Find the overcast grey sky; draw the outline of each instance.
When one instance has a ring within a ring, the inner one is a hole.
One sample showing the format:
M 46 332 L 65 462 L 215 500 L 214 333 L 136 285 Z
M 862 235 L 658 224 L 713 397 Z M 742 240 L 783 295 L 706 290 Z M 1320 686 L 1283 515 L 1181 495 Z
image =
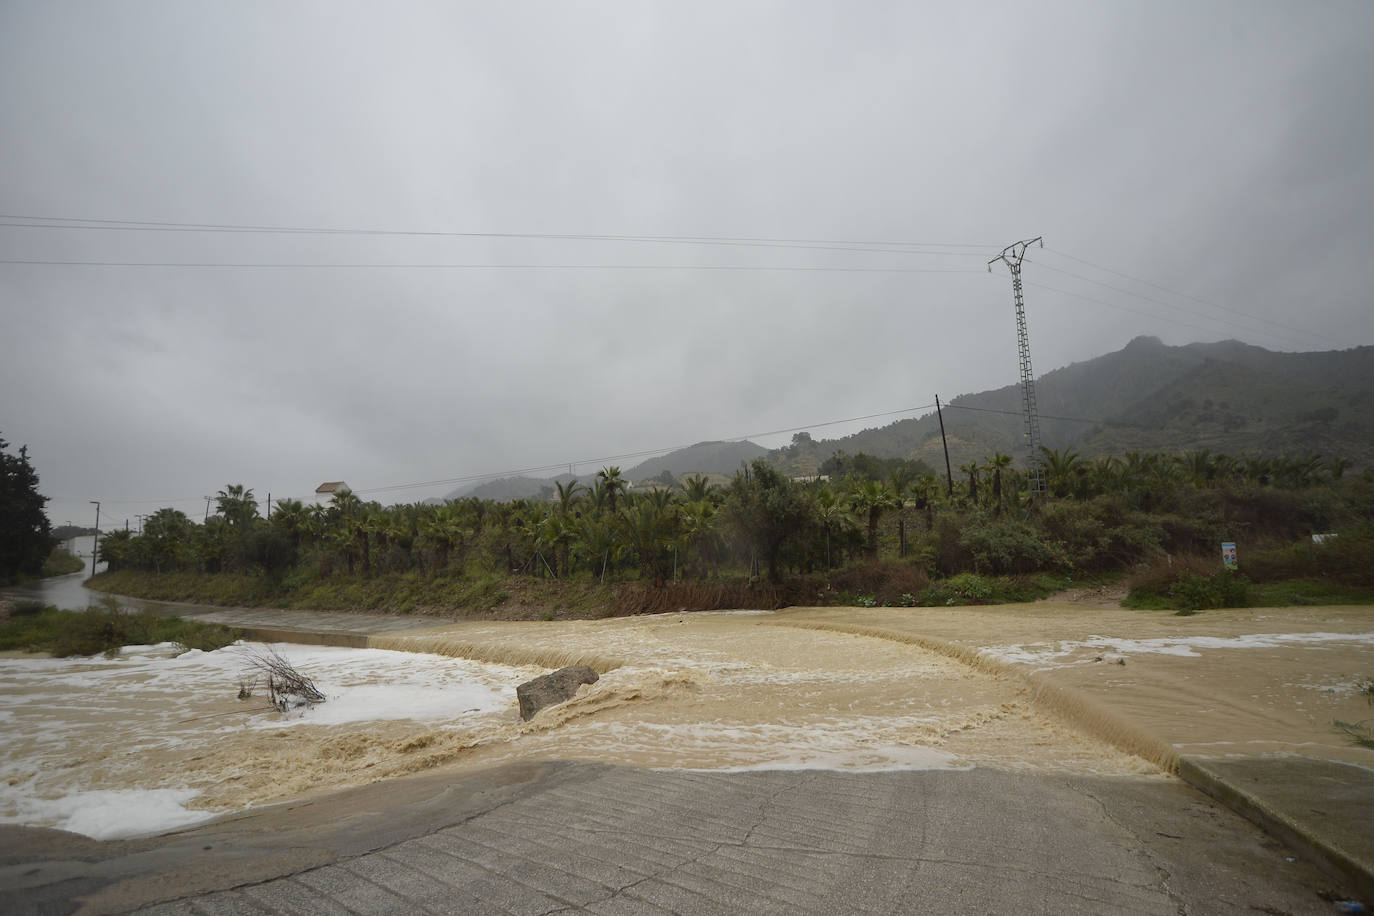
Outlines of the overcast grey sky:
M 367 489 L 575 461 L 589 474 L 603 457 L 908 408 L 1017 381 L 1016 338 L 1008 272 L 984 267 L 1009 242 L 1043 234 L 1024 271 L 1036 373 L 1118 349 L 1139 333 L 1175 344 L 1232 337 L 1282 351 L 1374 344 L 1368 262 L 1374 243 L 1370 100 L 1374 95 L 1374 5 L 1367 2 L 715 3 L 0 2 L 0 419 L 0 436 L 29 447 L 55 522 L 90 522 L 98 498 L 104 527 L 169 504 L 198 515 L 202 496 L 239 481 L 264 495 L 306 497 L 325 479 Z M 925 243 L 768 246 L 449 235 L 241 233 L 78 228 L 37 218 L 413 232 L 702 237 Z M 443 494 L 451 485 L 373 493 L 387 503 Z

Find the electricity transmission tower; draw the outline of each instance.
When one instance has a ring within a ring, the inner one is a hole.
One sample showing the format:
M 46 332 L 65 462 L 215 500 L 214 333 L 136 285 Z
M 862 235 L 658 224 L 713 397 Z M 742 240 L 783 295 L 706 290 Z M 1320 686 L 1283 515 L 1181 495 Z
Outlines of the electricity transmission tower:
M 1039 237 L 1017 242 L 1005 248 L 1001 254 L 988 262 L 988 269 L 991 273 L 993 262 L 1002 261 L 1009 267 L 1012 278 L 1017 325 L 1022 403 L 1024 418 L 1024 438 L 1023 447 L 1026 452 L 1028 483 L 1032 496 L 1041 497 L 1046 493 L 1046 477 L 1041 459 L 1039 423 L 1023 298 L 1021 275 L 1021 267 L 1027 247 L 1037 243 L 1043 248 L 1043 239 Z

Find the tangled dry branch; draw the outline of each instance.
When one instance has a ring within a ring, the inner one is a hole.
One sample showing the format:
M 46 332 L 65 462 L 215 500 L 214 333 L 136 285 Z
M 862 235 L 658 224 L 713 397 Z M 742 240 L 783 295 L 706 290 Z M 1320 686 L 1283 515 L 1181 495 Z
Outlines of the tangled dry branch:
M 269 647 L 242 646 L 239 650 L 246 661 L 246 667 L 254 676 L 254 683 L 258 676 L 265 676 L 271 704 L 282 712 L 292 707 L 322 703 L 327 699 L 310 678 L 300 673 L 276 649 Z M 240 697 L 252 692 L 240 681 Z

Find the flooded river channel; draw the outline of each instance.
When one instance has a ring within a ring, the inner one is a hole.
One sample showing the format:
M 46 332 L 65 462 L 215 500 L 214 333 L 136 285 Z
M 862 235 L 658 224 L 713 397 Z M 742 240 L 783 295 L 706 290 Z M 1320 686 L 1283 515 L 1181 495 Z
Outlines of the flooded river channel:
M 50 824 L 105 837 L 166 828 L 220 812 L 295 798 L 439 767 L 476 767 L 524 759 L 578 759 L 663 768 L 708 769 L 793 768 L 862 769 L 986 767 L 1161 778 L 1181 753 L 1312 753 L 1369 766 L 1374 754 L 1352 746 L 1331 723 L 1374 716 L 1355 687 L 1374 673 L 1374 608 L 1322 608 L 1209 612 L 1195 617 L 1046 602 L 993 608 L 921 609 L 843 608 L 685 614 L 574 622 L 466 623 L 373 636 L 370 649 L 277 646 L 330 700 L 316 708 L 283 714 L 269 708 L 261 696 L 237 699 L 244 663 L 240 650 L 175 655 L 170 647 L 133 648 L 117 659 L 0 659 L 0 717 L 8 736 L 0 755 L 0 821 Z M 515 685 L 572 662 L 591 664 L 602 676 L 570 702 L 520 721 Z

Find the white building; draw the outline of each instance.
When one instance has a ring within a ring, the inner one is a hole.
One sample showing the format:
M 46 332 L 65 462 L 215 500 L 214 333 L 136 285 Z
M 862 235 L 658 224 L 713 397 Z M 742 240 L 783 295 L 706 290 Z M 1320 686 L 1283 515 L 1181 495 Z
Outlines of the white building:
M 335 481 L 321 483 L 316 489 L 314 501 L 316 505 L 329 506 L 336 494 L 351 492 L 351 488 L 343 481 Z

